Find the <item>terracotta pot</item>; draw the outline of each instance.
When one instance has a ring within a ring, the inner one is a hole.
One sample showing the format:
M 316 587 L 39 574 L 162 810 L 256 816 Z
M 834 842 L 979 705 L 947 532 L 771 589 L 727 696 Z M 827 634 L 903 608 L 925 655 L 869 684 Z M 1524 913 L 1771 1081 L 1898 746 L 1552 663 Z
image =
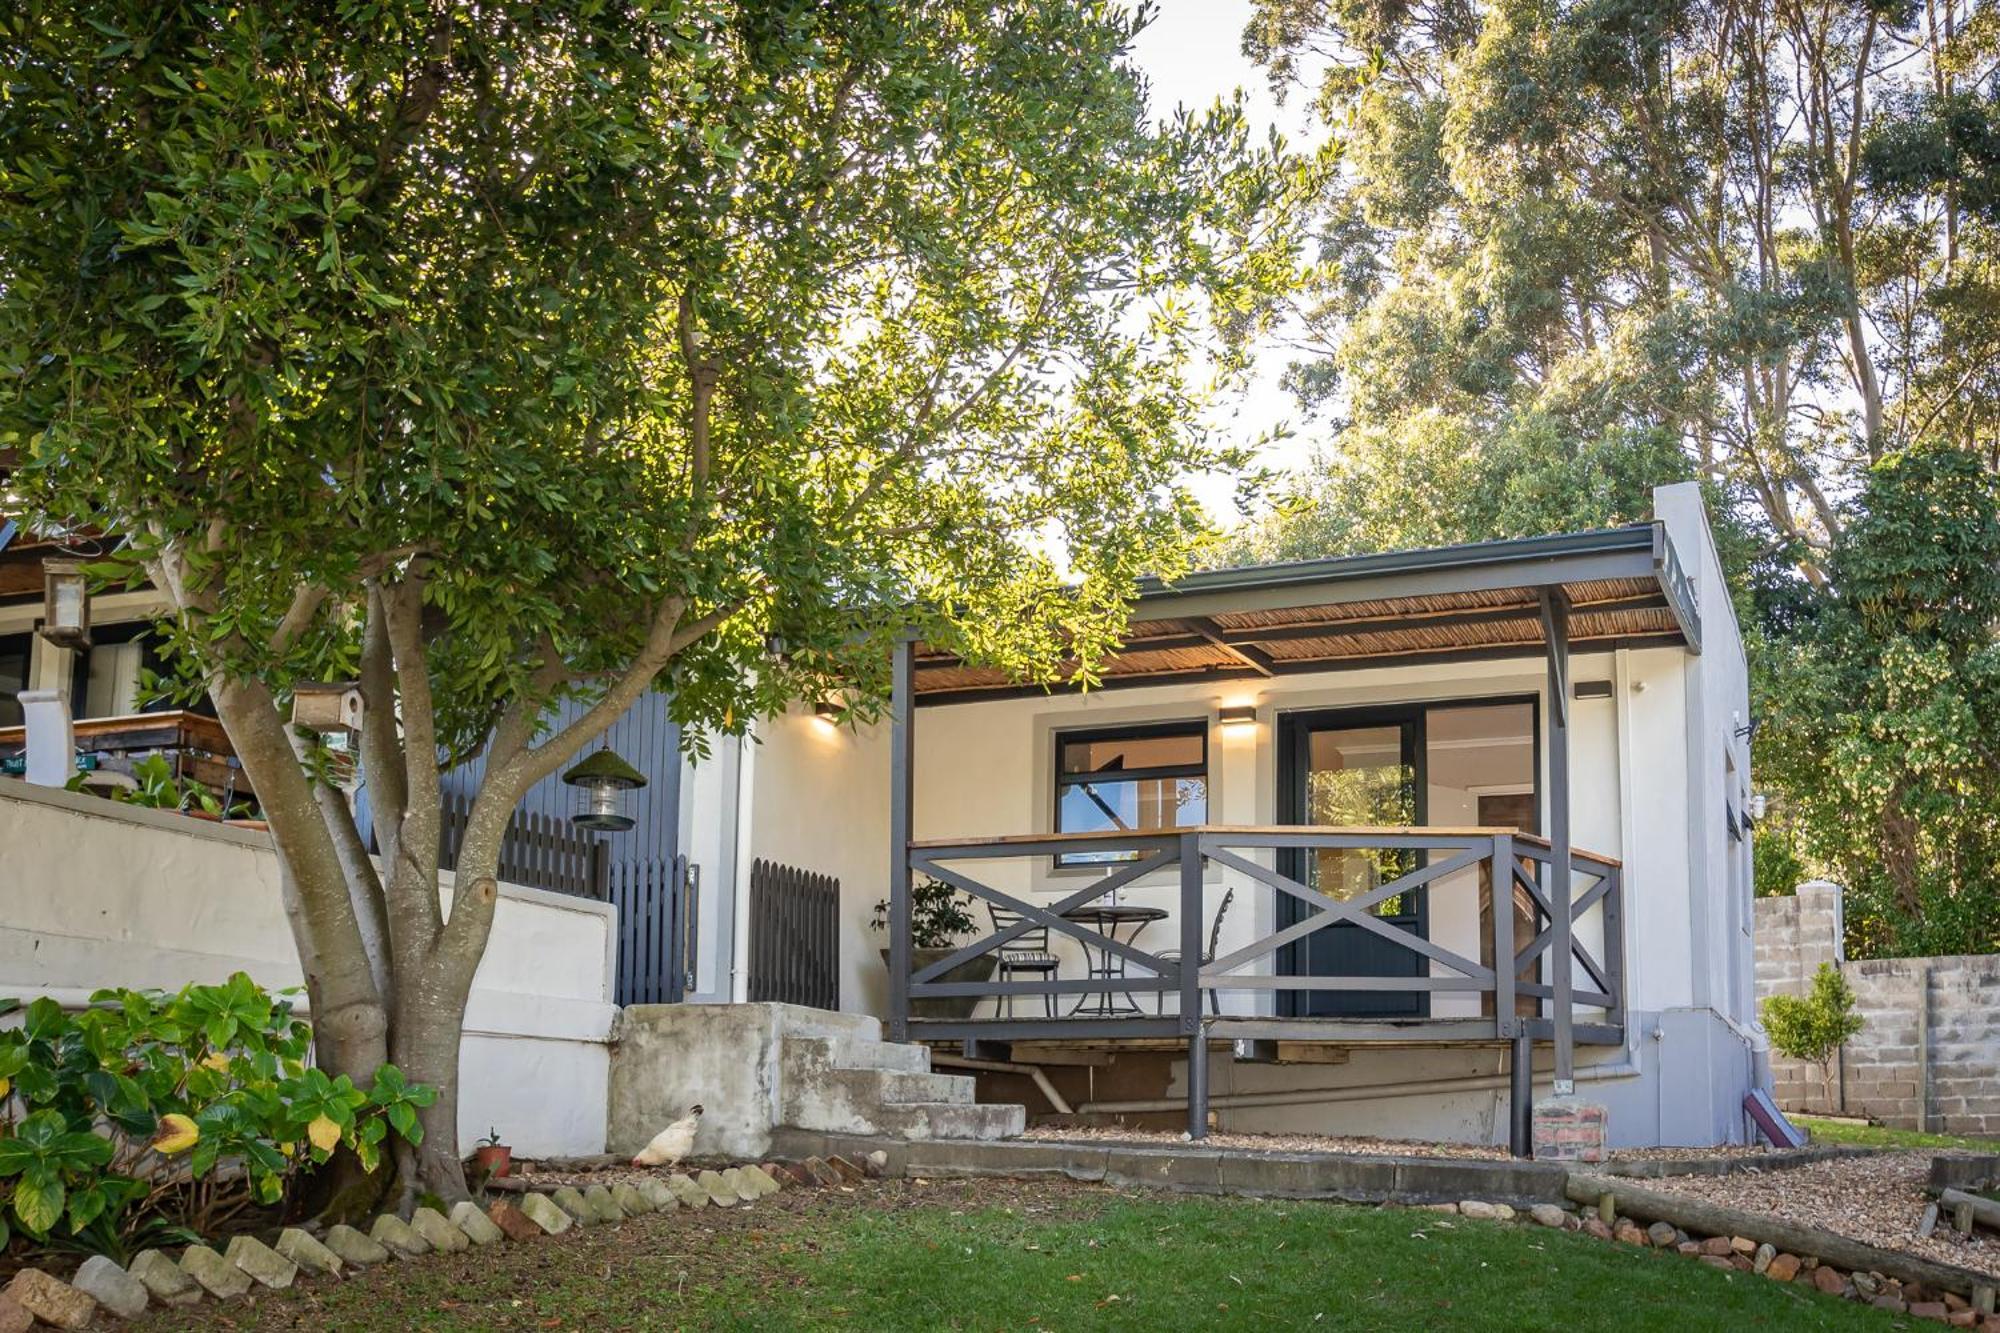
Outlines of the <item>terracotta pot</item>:
M 489 1178 L 504 1178 L 508 1176 L 511 1168 L 511 1147 L 507 1145 L 487 1145 L 476 1146 L 473 1156 L 475 1168 Z
M 910 1003 L 910 1016 L 914 1018 L 947 1019 L 969 1019 L 984 996 L 953 996 L 913 999 Z M 998 958 L 990 953 L 964 962 L 933 979 L 940 982 L 979 982 L 991 979 L 997 968 Z M 949 956 L 956 947 L 941 948 L 912 948 L 912 973 L 917 972 Z M 889 950 L 885 947 L 879 951 L 886 968 L 889 961 Z

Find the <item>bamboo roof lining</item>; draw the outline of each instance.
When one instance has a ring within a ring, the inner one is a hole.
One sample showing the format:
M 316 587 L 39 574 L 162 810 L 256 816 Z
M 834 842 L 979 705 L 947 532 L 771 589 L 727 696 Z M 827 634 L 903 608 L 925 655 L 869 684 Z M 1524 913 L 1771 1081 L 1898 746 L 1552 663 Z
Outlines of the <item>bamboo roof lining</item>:
M 1257 611 L 1218 613 L 1205 619 L 1157 619 L 1134 622 L 1126 648 L 1099 665 L 1102 678 L 1129 682 L 1149 676 L 1181 678 L 1206 672 L 1248 673 L 1255 671 L 1236 650 L 1201 638 L 1218 631 L 1236 646 L 1284 667 L 1359 665 L 1368 659 L 1518 649 L 1542 644 L 1538 597 L 1533 590 L 1515 588 Z M 1679 627 L 1656 582 L 1622 578 L 1566 585 L 1571 602 L 1570 635 L 1573 646 L 1598 641 L 1679 636 Z M 917 694 L 1010 689 L 1021 684 L 997 669 L 967 664 L 925 644 L 917 645 Z M 1330 630 L 1325 636 L 1299 636 L 1300 627 L 1323 625 Z M 1342 630 L 1341 625 L 1369 621 L 1367 629 Z M 1259 629 L 1285 632 L 1267 639 L 1255 634 Z

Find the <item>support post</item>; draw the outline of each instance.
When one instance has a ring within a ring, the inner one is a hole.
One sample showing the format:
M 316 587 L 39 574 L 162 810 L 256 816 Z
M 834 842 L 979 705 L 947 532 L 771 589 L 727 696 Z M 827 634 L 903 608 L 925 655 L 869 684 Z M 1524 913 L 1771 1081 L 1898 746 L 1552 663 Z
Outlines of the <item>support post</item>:
M 1205 1032 L 1198 1015 L 1194 1029 L 1188 1040 L 1188 1138 L 1193 1141 L 1205 1140 L 1208 1132 L 1208 1052 Z
M 1506 833 L 1493 837 L 1488 877 L 1492 919 L 1492 946 L 1495 978 L 1494 997 L 1495 1037 L 1502 1038 L 1512 1035 L 1520 1028 L 1515 1010 L 1515 987 L 1517 972 L 1514 923 L 1513 838 Z
M 891 864 L 889 871 L 890 927 L 890 1038 L 897 1042 L 908 1040 L 909 994 L 911 967 L 911 880 L 910 861 L 912 834 L 914 687 L 914 636 L 907 632 L 898 638 L 892 651 L 892 679 L 890 757 L 890 819 Z
M 1552 915 L 1551 972 L 1555 1096 L 1573 1094 L 1572 912 L 1573 894 L 1570 773 L 1568 597 L 1558 586 L 1542 590 L 1542 617 L 1546 655 L 1549 722 L 1550 842 L 1549 879 L 1545 889 Z
M 1206 1138 L 1208 1110 L 1208 1055 L 1204 1025 L 1200 975 L 1203 945 L 1203 867 L 1202 834 L 1185 833 L 1179 838 L 1180 882 L 1180 1027 L 1188 1036 L 1188 1136 L 1196 1141 Z
M 1523 1031 L 1511 1041 L 1509 1060 L 1510 1087 L 1509 1110 L 1510 1134 L 1510 1152 L 1515 1158 L 1528 1159 L 1533 1155 L 1532 1127 L 1533 1085 L 1532 1059 L 1533 1047 L 1532 1037 Z

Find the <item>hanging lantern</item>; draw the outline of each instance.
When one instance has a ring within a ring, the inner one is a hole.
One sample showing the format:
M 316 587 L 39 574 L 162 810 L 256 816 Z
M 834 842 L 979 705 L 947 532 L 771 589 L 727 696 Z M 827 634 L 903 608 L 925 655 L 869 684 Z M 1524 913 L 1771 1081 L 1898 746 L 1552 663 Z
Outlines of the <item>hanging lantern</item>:
M 330 738 L 340 736 L 352 737 L 361 732 L 364 712 L 363 697 L 358 685 L 351 683 L 301 683 L 293 686 L 292 725 Z
M 629 830 L 636 821 L 622 810 L 623 791 L 647 786 L 647 778 L 608 747 L 597 751 L 563 774 L 562 782 L 580 789 L 579 805 L 571 820 L 579 828 L 615 832 Z
M 87 650 L 91 644 L 89 624 L 89 592 L 81 561 L 52 559 L 44 561 L 45 597 L 43 622 L 39 630 L 44 639 L 57 646 L 77 651 Z

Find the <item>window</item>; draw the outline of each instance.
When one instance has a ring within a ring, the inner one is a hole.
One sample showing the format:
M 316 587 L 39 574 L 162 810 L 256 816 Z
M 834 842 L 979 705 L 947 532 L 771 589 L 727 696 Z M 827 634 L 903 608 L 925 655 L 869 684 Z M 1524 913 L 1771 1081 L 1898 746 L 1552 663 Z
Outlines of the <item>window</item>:
M 1058 734 L 1056 748 L 1056 828 L 1058 832 L 1123 831 L 1153 833 L 1203 824 L 1207 817 L 1207 728 L 1204 720 L 1163 725 Z M 1136 853 L 1127 851 L 1096 851 L 1059 854 L 1057 866 L 1097 865 L 1138 859 Z
M 23 713 L 18 698 L 19 692 L 28 688 L 33 657 L 33 640 L 30 634 L 0 636 L 0 726 L 9 727 L 23 725 Z

